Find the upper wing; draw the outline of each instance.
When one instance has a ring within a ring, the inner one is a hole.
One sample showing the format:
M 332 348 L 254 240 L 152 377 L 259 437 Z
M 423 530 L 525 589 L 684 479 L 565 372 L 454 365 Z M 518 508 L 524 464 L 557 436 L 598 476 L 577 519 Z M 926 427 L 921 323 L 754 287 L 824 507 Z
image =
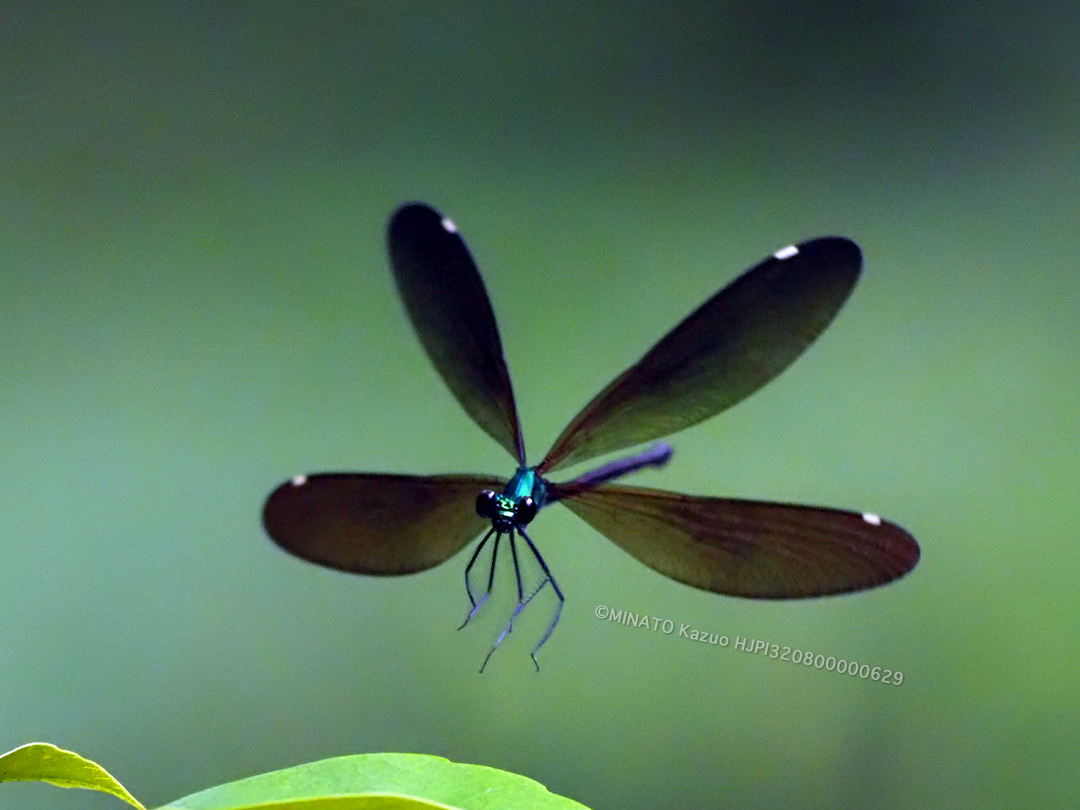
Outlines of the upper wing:
M 399 293 L 413 326 L 429 358 L 461 406 L 480 427 L 524 465 L 524 449 L 514 397 L 492 306 L 477 268 L 454 224 L 426 205 L 415 203 L 402 206 L 392 215 L 388 227 L 388 250 Z
M 905 530 L 874 515 L 822 508 L 720 498 L 698 497 L 651 489 L 606 485 L 593 488 L 572 484 L 549 484 L 549 492 L 594 528 L 643 563 L 670 578 L 703 589 L 734 596 L 771 599 L 800 598 L 857 591 L 888 583 L 910 571 L 920 559 L 919 545 Z
M 502 490 L 506 482 L 498 477 L 466 475 L 414 476 L 406 475 L 333 473 L 298 477 L 280 485 L 268 498 L 263 508 L 263 524 L 270 537 L 285 550 L 309 561 L 346 571 L 375 575 L 407 574 L 430 568 L 449 558 L 484 530 L 489 523 L 475 512 L 476 496 L 484 489 Z
M 861 253 L 856 244 L 844 238 L 831 237 L 812 240 L 776 253 L 729 284 L 663 337 L 648 353 L 605 388 L 568 425 L 537 469 L 546 472 L 606 453 L 659 438 L 690 427 L 739 402 L 769 382 L 791 364 L 829 324 L 851 292 L 861 269 Z

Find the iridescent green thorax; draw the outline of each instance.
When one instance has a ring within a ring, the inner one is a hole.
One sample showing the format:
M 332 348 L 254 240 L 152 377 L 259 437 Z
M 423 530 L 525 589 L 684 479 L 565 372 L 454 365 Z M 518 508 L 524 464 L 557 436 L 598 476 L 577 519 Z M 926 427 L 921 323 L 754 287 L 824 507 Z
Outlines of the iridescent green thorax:
M 491 520 L 493 530 L 500 535 L 509 533 L 512 539 L 514 532 L 523 532 L 523 527 L 530 523 L 546 500 L 546 486 L 534 468 L 520 467 L 508 483 L 501 495 L 489 490 L 482 491 L 477 495 L 476 508 L 478 516 Z
M 526 497 L 531 497 L 536 504 L 537 510 L 546 504 L 546 487 L 542 479 L 536 472 L 535 468 L 519 467 L 508 483 L 500 499 L 500 511 L 503 507 L 502 499 L 510 500 L 509 506 L 511 510 L 517 502 Z

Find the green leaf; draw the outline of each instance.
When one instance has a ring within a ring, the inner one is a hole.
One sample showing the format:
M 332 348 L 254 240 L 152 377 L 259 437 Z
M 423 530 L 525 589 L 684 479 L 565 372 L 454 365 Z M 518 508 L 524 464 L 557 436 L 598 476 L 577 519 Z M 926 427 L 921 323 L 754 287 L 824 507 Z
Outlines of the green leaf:
M 442 804 L 407 796 L 388 794 L 370 794 L 361 796 L 343 796 L 289 800 L 230 808 L 230 810 L 461 810 Z
M 99 765 L 74 753 L 46 743 L 31 743 L 12 750 L 0 756 L 0 781 L 42 781 L 66 788 L 83 788 L 109 793 L 142 810 L 143 806 L 117 781 Z
M 397 810 L 409 810 L 432 807 L 447 807 L 465 810 L 588 810 L 583 805 L 551 793 L 542 785 L 528 778 L 488 767 L 455 763 L 437 756 L 387 753 L 338 757 L 256 776 L 212 788 L 175 801 L 167 806 L 173 810 L 236 810 L 258 806 L 263 810 Z

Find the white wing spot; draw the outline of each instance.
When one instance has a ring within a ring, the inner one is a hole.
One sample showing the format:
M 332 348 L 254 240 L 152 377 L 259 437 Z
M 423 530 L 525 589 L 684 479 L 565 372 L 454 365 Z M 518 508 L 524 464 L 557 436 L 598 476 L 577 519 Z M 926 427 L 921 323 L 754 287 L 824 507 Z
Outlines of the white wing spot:
M 775 258 L 779 260 L 784 260 L 792 257 L 798 254 L 799 252 L 798 248 L 792 244 L 777 251 L 774 255 Z
M 297 487 L 302 486 L 306 484 L 308 480 L 307 476 L 303 475 L 299 475 L 294 477 L 291 481 L 292 485 Z
M 882 523 L 881 518 L 879 515 L 871 513 L 863 513 L 862 517 L 864 521 L 872 525 L 878 526 Z
M 457 233 L 457 228 L 455 224 L 451 219 L 447 217 L 443 217 L 441 221 L 442 227 L 447 231 L 451 233 Z

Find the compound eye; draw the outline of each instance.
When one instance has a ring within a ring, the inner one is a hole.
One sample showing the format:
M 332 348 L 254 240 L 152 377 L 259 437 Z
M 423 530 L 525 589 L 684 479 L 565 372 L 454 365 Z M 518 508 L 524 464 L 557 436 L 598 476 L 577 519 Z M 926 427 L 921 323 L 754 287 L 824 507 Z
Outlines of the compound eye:
M 537 514 L 537 507 L 535 501 L 530 497 L 525 497 L 519 501 L 515 509 L 515 517 L 518 523 L 523 526 L 529 524 Z
M 485 490 L 478 495 L 476 501 L 476 510 L 479 516 L 488 519 L 492 519 L 496 513 L 496 506 L 497 496 L 493 491 Z

